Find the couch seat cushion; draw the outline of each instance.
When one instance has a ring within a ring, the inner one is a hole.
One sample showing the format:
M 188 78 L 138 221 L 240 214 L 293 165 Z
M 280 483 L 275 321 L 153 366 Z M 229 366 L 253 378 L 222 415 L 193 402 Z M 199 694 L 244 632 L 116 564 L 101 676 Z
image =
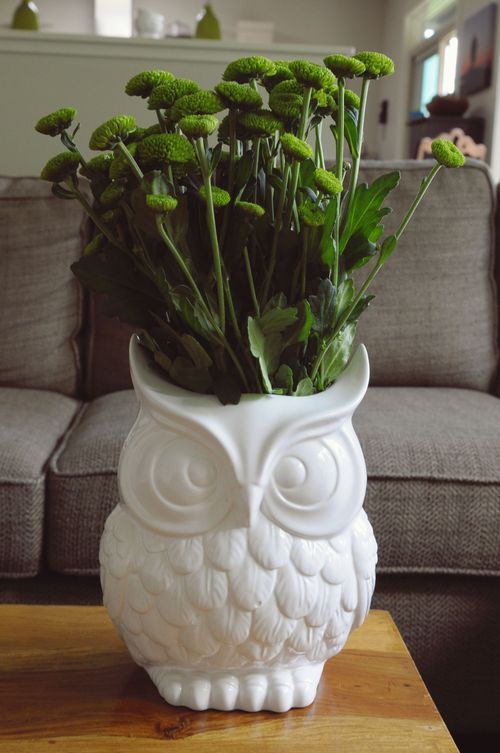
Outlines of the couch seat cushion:
M 366 507 L 379 543 L 379 571 L 389 573 L 447 573 L 499 575 L 500 568 L 500 398 L 474 391 L 445 388 L 394 388 L 370 388 L 354 418 L 354 424 L 365 454 L 369 478 Z
M 2 283 L 2 294 L 0 298 L 0 385 L 52 390 L 75 397 L 80 385 L 80 359 L 76 339 L 82 324 L 82 292 L 69 267 L 80 256 L 82 245 L 80 230 L 83 210 L 77 201 L 61 201 L 52 195 L 50 184 L 37 178 L 0 178 L 0 279 Z
M 0 388 L 0 577 L 28 577 L 38 574 L 41 559 L 44 516 L 45 486 L 45 474 L 47 462 L 77 411 L 78 403 L 73 399 L 51 392 L 26 389 Z
M 126 390 L 105 395 L 85 405 L 76 424 L 57 455 L 53 458 L 49 472 L 47 513 L 48 523 L 48 559 L 50 567 L 57 572 L 84 575 L 98 573 L 98 552 L 99 542 L 106 518 L 119 500 L 116 475 L 121 447 L 137 415 L 138 405 L 133 390 Z

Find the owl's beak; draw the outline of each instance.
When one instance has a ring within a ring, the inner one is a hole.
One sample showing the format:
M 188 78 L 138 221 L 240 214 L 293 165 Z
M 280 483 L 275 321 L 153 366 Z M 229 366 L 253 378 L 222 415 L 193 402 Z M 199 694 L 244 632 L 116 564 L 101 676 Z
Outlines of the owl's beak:
M 263 496 L 263 490 L 260 486 L 253 484 L 248 484 L 243 487 L 241 491 L 242 522 L 242 526 L 250 528 L 254 526 L 257 520 Z

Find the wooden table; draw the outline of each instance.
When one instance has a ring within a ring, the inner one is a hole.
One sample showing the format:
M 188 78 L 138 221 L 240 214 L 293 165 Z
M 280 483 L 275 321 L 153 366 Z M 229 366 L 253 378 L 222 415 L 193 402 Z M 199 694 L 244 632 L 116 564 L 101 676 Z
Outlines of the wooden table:
M 0 752 L 5 753 L 104 753 L 111 750 L 121 753 L 200 753 L 296 753 L 397 753 L 449 753 L 457 750 L 433 703 L 388 612 L 373 611 L 362 628 L 353 634 L 343 652 L 327 663 L 314 705 L 282 714 L 208 711 L 203 713 L 167 706 L 145 673 L 132 662 L 102 607 L 31 606 L 5 605 L 0 607 Z

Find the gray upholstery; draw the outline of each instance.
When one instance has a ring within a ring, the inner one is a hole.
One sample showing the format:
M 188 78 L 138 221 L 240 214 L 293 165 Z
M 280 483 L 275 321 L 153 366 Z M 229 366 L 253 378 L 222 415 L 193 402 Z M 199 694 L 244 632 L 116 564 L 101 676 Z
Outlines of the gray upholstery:
M 57 572 L 83 575 L 96 573 L 98 569 L 98 545 L 106 518 L 118 501 L 116 473 L 121 447 L 139 409 L 133 391 L 121 391 L 104 396 L 85 406 L 80 415 L 79 420 L 67 437 L 65 443 L 51 461 L 48 483 L 47 516 L 48 520 L 48 561 L 51 568 Z
M 72 201 L 61 201 L 52 195 L 50 184 L 35 178 L 0 178 L 0 279 L 2 283 L 0 302 L 0 385 L 54 390 L 67 395 L 75 396 L 80 384 L 80 356 L 76 338 L 82 326 L 83 295 L 70 270 L 70 264 L 80 256 L 82 247 L 79 228 L 83 214 L 80 205 Z
M 0 577 L 23 577 L 36 575 L 40 569 L 44 519 L 45 473 L 47 461 L 72 420 L 78 406 L 75 400 L 55 393 L 13 388 L 0 388 Z
M 470 161 L 465 168 L 458 170 L 441 170 L 405 232 L 397 249 L 370 289 L 377 296 L 360 320 L 359 339 L 367 345 L 371 361 L 371 381 L 373 385 L 450 386 L 489 391 L 493 386 L 498 360 L 497 333 L 497 299 L 493 280 L 494 250 L 493 226 L 495 199 L 491 178 L 484 163 Z M 430 162 L 364 163 L 360 178 L 371 183 L 376 176 L 391 169 L 402 169 L 401 185 L 389 196 L 387 202 L 395 211 L 384 220 L 387 231 L 392 232 L 400 223 L 430 166 Z

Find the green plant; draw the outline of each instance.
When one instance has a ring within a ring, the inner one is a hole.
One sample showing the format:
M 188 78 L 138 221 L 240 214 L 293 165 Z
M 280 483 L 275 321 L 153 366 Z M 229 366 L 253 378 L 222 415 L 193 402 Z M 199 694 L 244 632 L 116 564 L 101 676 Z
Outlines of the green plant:
M 164 71 L 147 71 L 133 77 L 126 86 L 127 94 L 148 99 L 148 108 L 156 111 L 157 123 L 141 129 L 130 115 L 117 116 L 96 128 L 90 139 L 90 148 L 101 153 L 88 161 L 74 143 L 78 126 L 70 133 L 75 111 L 67 107 L 42 118 L 35 127 L 42 133 L 60 137 L 67 151 L 53 158 L 43 169 L 42 178 L 52 181 L 56 197 L 80 201 L 94 224 L 95 235 L 72 270 L 84 286 L 107 297 L 107 312 L 138 327 L 142 343 L 168 379 L 192 391 L 215 393 L 223 403 L 237 403 L 243 391 L 305 396 L 325 389 L 337 379 L 349 361 L 359 317 L 373 299 L 367 288 L 388 260 L 439 168 L 461 166 L 464 158 L 451 142 L 434 141 L 434 164 L 395 234 L 384 237 L 383 219 L 390 210 L 383 202 L 401 179 L 397 171 L 381 176 L 370 185 L 358 182 L 367 96 L 371 81 L 394 71 L 392 61 L 382 54 L 364 52 L 352 57 L 329 55 L 323 67 L 306 61 L 274 62 L 258 56 L 233 61 L 213 91 L 202 91 L 195 82 L 176 78 Z M 323 123 L 329 124 L 335 145 L 335 166 L 327 170 L 321 138 Z M 361 77 L 361 97 L 345 87 L 347 78 Z M 356 289 L 353 271 L 366 265 L 369 271 L 363 283 Z M 209 137 L 217 131 L 217 138 L 209 146 Z M 262 105 L 267 91 L 269 107 Z

